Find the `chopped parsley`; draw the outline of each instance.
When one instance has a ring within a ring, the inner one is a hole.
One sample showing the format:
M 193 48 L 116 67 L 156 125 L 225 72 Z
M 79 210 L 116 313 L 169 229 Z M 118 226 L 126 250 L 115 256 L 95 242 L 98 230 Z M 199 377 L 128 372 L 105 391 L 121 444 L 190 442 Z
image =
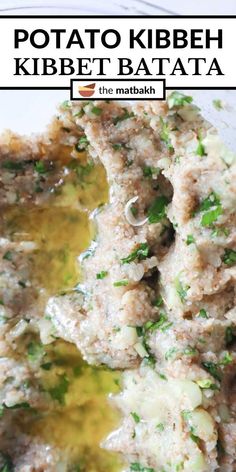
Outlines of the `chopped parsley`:
M 221 111 L 223 109 L 223 105 L 222 100 L 218 99 L 214 99 L 212 102 L 214 107 L 217 111 Z
M 233 360 L 232 356 L 228 353 L 229 352 L 225 353 L 223 358 L 220 360 L 219 364 L 223 366 L 226 366 L 232 362 Z
M 31 408 L 29 403 L 27 402 L 23 402 L 16 404 L 9 406 L 7 406 L 4 402 L 0 407 L 0 417 L 2 417 L 5 410 L 25 409 L 29 409 Z
M 201 225 L 204 226 L 209 227 L 207 226 L 212 226 L 212 222 L 213 224 L 223 212 L 221 203 L 220 199 L 216 193 L 215 192 L 211 192 L 201 203 L 197 211 L 197 212 L 201 212 L 205 213 L 202 216 L 201 221 Z
M 161 129 L 160 137 L 162 141 L 166 144 L 168 149 L 171 151 L 175 150 L 174 149 L 171 143 L 170 136 L 170 131 L 171 131 L 167 122 L 166 123 L 162 117 L 160 117 Z
M 221 205 L 221 202 L 219 197 L 215 192 L 211 192 L 201 203 L 199 209 L 200 212 L 206 211 L 212 207 Z
M 79 163 L 78 163 L 77 159 L 73 159 L 69 165 L 68 167 L 75 171 L 79 180 L 79 181 L 83 182 L 86 176 L 87 176 L 90 174 L 94 167 L 94 162 L 92 161 L 87 162 L 87 164 L 83 165 Z
M 71 105 L 71 102 L 68 100 L 66 100 L 61 103 L 61 108 L 63 108 L 65 110 L 69 109 Z
M 112 148 L 117 151 L 122 149 L 124 146 L 123 144 L 116 143 L 112 145 Z
M 151 224 L 156 223 L 162 220 L 166 215 L 166 206 L 168 203 L 167 197 L 163 196 L 158 196 L 154 201 L 148 210 L 148 222 Z
M 120 122 L 121 122 L 127 119 L 132 118 L 135 116 L 133 112 L 129 112 L 126 108 L 123 108 L 123 114 L 114 118 L 113 120 L 113 124 L 116 125 Z
M 178 351 L 179 350 L 175 347 L 171 348 L 165 353 L 165 359 L 168 360 L 172 358 Z
M 222 376 L 219 368 L 218 364 L 210 361 L 204 361 L 206 362 L 202 362 L 202 366 L 213 376 L 216 380 L 221 381 Z
M 232 327 L 227 327 L 225 331 L 225 340 L 226 346 L 228 346 L 232 344 L 232 343 L 236 341 L 236 336 L 233 331 Z
M 131 262 L 136 260 L 139 261 L 146 259 L 149 255 L 149 247 L 147 243 L 140 243 L 137 248 L 137 249 L 132 252 L 131 254 L 126 257 L 121 259 L 122 264 L 127 264 Z
M 135 463 L 131 463 L 130 470 L 133 472 L 133 471 L 138 472 L 155 472 L 155 470 L 153 468 L 147 467 L 142 466 L 140 463 L 136 462 Z
M 79 141 L 76 143 L 75 148 L 77 152 L 81 152 L 85 151 L 88 145 L 89 145 L 89 141 L 88 139 L 85 135 L 81 137 L 80 137 Z
M 135 422 L 135 423 L 139 423 L 141 421 L 139 416 L 136 412 L 132 412 L 130 413 L 133 418 Z
M 188 346 L 184 349 L 183 353 L 184 355 L 189 356 L 194 356 L 198 354 L 198 353 L 197 349 L 192 347 L 193 346 Z
M 189 245 L 195 243 L 196 243 L 195 237 L 191 234 L 189 234 L 188 236 L 187 234 L 186 244 Z
M 189 410 L 183 410 L 181 413 L 181 415 L 184 420 L 185 421 L 187 422 L 191 419 L 192 415 L 191 411 Z
M 205 156 L 206 155 L 205 148 L 202 141 L 201 135 L 199 133 L 198 138 L 198 145 L 196 149 L 195 154 L 201 157 Z
M 222 260 L 225 264 L 230 266 L 235 264 L 236 262 L 236 250 L 230 249 L 226 248 L 228 249 L 225 249 L 224 256 L 223 254 Z
M 103 110 L 102 109 L 102 108 L 95 106 L 93 106 L 91 110 L 91 112 L 97 116 L 100 116 L 101 115 Z
M 225 237 L 229 236 L 230 232 L 228 228 L 220 227 L 222 228 L 216 228 L 216 227 L 212 230 L 211 237 L 216 237 L 225 236 Z
M 129 283 L 130 282 L 126 279 L 124 279 L 113 283 L 113 286 L 116 287 L 127 286 Z
M 176 291 L 182 303 L 186 300 L 187 294 L 187 292 L 190 288 L 190 286 L 186 285 L 184 285 L 180 280 L 178 276 L 175 280 L 175 285 Z
M 200 441 L 200 438 L 197 436 L 192 432 L 190 433 L 190 437 L 192 440 L 193 441 L 197 444 L 199 445 Z
M 179 92 L 175 91 L 168 96 L 167 101 L 169 109 L 173 108 L 174 107 L 181 107 L 186 105 L 192 103 L 193 99 L 193 97 L 189 96 L 187 96 Z
M 156 429 L 160 432 L 163 432 L 165 428 L 164 429 L 164 424 L 163 423 L 159 423 L 156 425 Z
M 147 178 L 151 178 L 154 176 L 152 175 L 157 175 L 159 172 L 159 168 L 157 168 L 150 166 L 145 165 L 143 168 L 143 176 Z
M 44 174 L 48 171 L 47 170 L 43 161 L 37 161 L 35 164 L 35 169 L 37 173 L 38 171 L 38 174 Z
M 11 251 L 7 251 L 3 256 L 4 261 L 5 260 L 12 261 L 12 252 Z
M 218 218 L 223 213 L 222 208 L 223 207 L 219 206 L 214 209 L 210 211 L 205 213 L 202 217 L 201 221 L 201 225 L 207 227 L 211 226 L 213 222 L 215 222 Z
M 196 382 L 200 388 L 205 389 L 210 389 L 214 390 L 218 388 L 217 387 L 216 384 L 213 383 L 211 379 L 201 379 Z
M 67 376 L 64 374 L 60 375 L 59 376 L 59 381 L 57 385 L 52 388 L 48 391 L 51 396 L 54 400 L 56 400 L 62 405 L 64 405 L 65 401 L 65 396 L 68 391 L 69 386 L 69 382 Z
M 36 362 L 43 357 L 45 353 L 42 344 L 37 342 L 36 342 L 33 341 L 28 344 L 27 349 L 28 359 L 32 362 Z
M 200 310 L 198 316 L 199 317 L 208 319 L 209 317 L 206 310 L 203 308 L 201 309 Z
M 108 274 L 108 271 L 101 271 L 101 272 L 96 274 L 96 278 L 100 280 L 104 279 Z
M 154 306 L 159 308 L 160 307 L 163 305 L 163 299 L 161 295 L 159 295 L 154 301 L 152 304 Z
M 18 171 L 23 169 L 23 165 L 22 162 L 12 161 L 6 161 L 2 163 L 1 167 L 10 171 Z
M 23 288 L 26 288 L 27 285 L 25 281 L 21 280 L 19 280 L 18 283 L 19 286 Z
M 160 317 L 158 321 L 147 321 L 143 326 L 143 330 L 145 335 L 148 332 L 153 332 L 158 329 L 159 329 L 162 331 L 164 331 L 171 327 L 173 323 L 169 322 L 168 321 L 167 315 L 164 313 L 160 313 Z
M 53 365 L 53 363 L 51 362 L 47 362 L 40 365 L 40 366 L 42 369 L 47 371 L 51 370 L 51 369 Z
M 6 454 L 3 454 L 1 451 L 0 455 L 1 453 L 2 464 L 3 464 L 0 469 L 0 472 L 14 472 L 15 469 L 12 462 L 11 458 Z

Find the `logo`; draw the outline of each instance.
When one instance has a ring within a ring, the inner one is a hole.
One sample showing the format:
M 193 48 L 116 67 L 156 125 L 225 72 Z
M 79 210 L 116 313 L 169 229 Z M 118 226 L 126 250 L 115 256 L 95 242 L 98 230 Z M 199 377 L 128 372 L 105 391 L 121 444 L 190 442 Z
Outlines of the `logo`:
M 83 97 L 91 97 L 93 96 L 95 92 L 95 88 L 96 84 L 94 83 L 92 84 L 83 86 L 79 86 L 78 89 L 79 95 Z

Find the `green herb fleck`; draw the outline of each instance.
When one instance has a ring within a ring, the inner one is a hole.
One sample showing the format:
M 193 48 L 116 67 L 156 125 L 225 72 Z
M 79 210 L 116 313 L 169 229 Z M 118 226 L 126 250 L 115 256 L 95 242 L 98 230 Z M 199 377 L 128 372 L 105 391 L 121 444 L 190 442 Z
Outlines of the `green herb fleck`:
M 40 366 L 42 369 L 47 371 L 51 370 L 51 369 L 53 365 L 53 363 L 51 362 L 47 362 L 40 365 Z
M 174 149 L 171 143 L 170 136 L 170 131 L 171 131 L 169 126 L 167 122 L 166 123 L 162 117 L 160 117 L 161 129 L 160 137 L 162 141 L 166 144 L 168 149 L 171 151 L 175 150 Z
M 49 388 L 49 393 L 53 399 L 58 401 L 61 405 L 64 405 L 65 401 L 65 396 L 68 391 L 69 386 L 69 382 L 66 375 L 64 374 L 63 374 L 59 376 L 59 381 L 57 385 L 50 389 Z
M 198 354 L 198 353 L 197 349 L 194 348 L 190 346 L 188 346 L 184 349 L 183 353 L 184 355 L 189 356 L 194 356 Z
M 131 463 L 130 470 L 133 472 L 133 471 L 138 472 L 155 472 L 155 470 L 153 468 L 147 467 L 142 466 L 140 463 L 134 462 L 136 463 Z
M 225 331 L 225 340 L 226 346 L 228 346 L 235 342 L 236 340 L 236 336 L 233 331 L 232 327 L 227 327 Z
M 168 360 L 172 358 L 178 351 L 176 347 L 172 347 L 174 348 L 170 348 L 165 354 L 165 359 Z
M 108 271 L 101 271 L 101 272 L 96 274 L 96 278 L 100 280 L 104 279 L 108 274 Z
M 230 232 L 228 228 L 223 228 L 225 227 L 216 228 L 216 227 L 212 230 L 211 235 L 211 237 L 216 237 L 225 236 L 225 237 L 229 236 Z
M 126 108 L 123 108 L 123 114 L 114 118 L 113 120 L 113 124 L 116 125 L 120 122 L 121 122 L 127 119 L 132 118 L 135 116 L 133 112 L 129 112 Z
M 163 196 L 158 196 L 154 201 L 148 210 L 148 220 L 150 224 L 153 224 L 158 222 L 162 220 L 166 215 L 166 206 L 168 203 L 167 197 Z
M 193 433 L 191 431 L 190 436 L 190 438 L 197 444 L 199 445 L 200 441 L 200 438 Z
M 205 389 L 210 389 L 214 390 L 218 388 L 217 387 L 216 384 L 213 383 L 211 379 L 202 379 L 195 382 L 198 384 L 200 388 Z
M 195 237 L 191 234 L 189 234 L 188 236 L 187 234 L 186 244 L 189 245 L 195 243 L 196 243 Z
M 91 110 L 91 112 L 97 116 L 100 116 L 101 115 L 103 110 L 102 109 L 102 108 L 94 106 L 93 106 Z
M 209 361 L 204 361 L 206 362 L 202 362 L 202 366 L 213 376 L 216 380 L 221 381 L 222 376 L 218 365 L 216 363 Z
M 66 100 L 61 103 L 61 108 L 63 108 L 65 110 L 69 109 L 71 105 L 71 102 L 68 100 Z
M 160 295 L 153 301 L 152 305 L 158 308 L 162 306 L 163 304 L 163 299 L 161 295 Z
M 205 212 L 202 217 L 201 220 L 201 225 L 204 226 L 212 226 L 212 223 L 216 221 L 218 218 L 223 212 L 221 203 L 220 199 L 216 193 L 215 192 L 211 192 L 201 203 L 197 211 L 201 212 Z M 214 208 L 212 210 L 208 211 L 208 210 L 212 208 Z
M 201 309 L 200 310 L 198 316 L 199 317 L 208 319 L 206 318 L 210 318 L 209 317 L 206 310 L 203 308 Z
M 183 410 L 181 413 L 181 415 L 184 420 L 184 421 L 189 422 L 190 418 L 191 420 L 192 414 L 190 410 Z
M 140 422 L 140 418 L 138 414 L 135 412 L 131 412 L 131 416 L 132 416 L 135 422 L 135 423 L 139 423 Z
M 44 349 L 41 343 L 35 342 L 33 342 L 33 341 L 29 343 L 27 347 L 28 359 L 32 362 L 36 362 L 45 354 Z
M 223 254 L 222 260 L 225 264 L 230 266 L 235 264 L 236 262 L 236 250 L 230 249 L 226 248 L 228 249 L 225 249 L 224 256 Z
M 153 178 L 153 176 L 158 174 L 159 172 L 159 168 L 157 168 L 150 166 L 145 165 L 143 168 L 143 176 L 147 178 Z
M 200 212 L 205 211 L 215 206 L 220 206 L 221 204 L 220 198 L 219 197 L 215 192 L 211 192 L 201 203 L 199 209 Z
M 178 276 L 175 280 L 175 287 L 178 295 L 182 303 L 186 300 L 187 294 L 187 292 L 190 288 L 190 286 L 186 285 L 184 285 L 180 280 Z
M 175 91 L 168 96 L 167 101 L 169 109 L 173 108 L 174 107 L 181 107 L 186 105 L 192 103 L 193 99 L 193 97 L 189 96 L 187 96 L 179 92 Z
M 44 174 L 48 171 L 47 170 L 43 161 L 37 161 L 35 164 L 35 168 L 36 172 L 38 172 L 40 174 Z
M 227 366 L 229 364 L 233 361 L 232 355 L 227 352 L 228 353 L 225 353 L 223 358 L 220 360 L 219 364 L 223 366 Z
M 81 137 L 80 137 L 79 141 L 76 143 L 75 148 L 77 152 L 84 152 L 88 146 L 89 145 L 89 141 L 88 139 L 85 135 Z
M 156 429 L 160 432 L 163 432 L 165 428 L 164 429 L 164 424 L 163 423 L 159 423 L 156 425 Z
M 14 472 L 15 468 L 14 467 L 11 458 L 6 454 L 2 454 L 4 453 L 0 452 L 2 461 L 2 465 L 3 464 L 0 469 L 0 472 Z
M 121 259 L 122 264 L 126 264 L 136 260 L 139 261 L 146 259 L 149 255 L 149 247 L 147 243 L 140 243 L 136 249 L 128 256 L 124 258 Z
M 171 327 L 173 323 L 168 322 L 168 319 L 166 314 L 164 313 L 160 313 L 160 317 L 158 321 L 148 321 L 144 324 L 143 329 L 144 329 L 144 333 L 150 332 L 154 332 L 155 330 L 159 329 L 162 331 L 164 331 Z
M 113 283 L 113 286 L 116 287 L 127 286 L 129 283 L 130 282 L 126 279 L 124 279 Z
M 205 213 L 202 217 L 201 221 L 201 225 L 205 227 L 208 227 L 212 225 L 212 223 L 216 221 L 221 214 L 222 216 L 223 211 L 221 206 L 218 206 L 217 208 Z
M 11 251 L 7 251 L 3 256 L 4 261 L 5 260 L 12 261 L 12 252 Z
M 218 99 L 214 99 L 212 102 L 214 107 L 217 111 L 221 111 L 223 109 L 223 105 L 222 100 Z
M 124 146 L 124 145 L 117 143 L 116 143 L 112 145 L 112 148 L 117 151 L 121 150 Z
M 205 156 L 206 155 L 205 148 L 202 141 L 201 135 L 199 133 L 198 138 L 198 145 L 196 149 L 195 154 L 201 157 Z
M 2 168 L 6 169 L 10 171 L 19 171 L 23 169 L 23 164 L 22 162 L 12 161 L 6 161 L 2 163 Z

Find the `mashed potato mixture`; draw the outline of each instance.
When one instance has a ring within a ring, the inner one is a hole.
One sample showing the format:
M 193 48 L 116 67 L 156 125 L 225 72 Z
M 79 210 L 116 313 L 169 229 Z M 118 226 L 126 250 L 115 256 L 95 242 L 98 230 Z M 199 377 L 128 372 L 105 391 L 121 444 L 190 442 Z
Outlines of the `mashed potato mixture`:
M 222 143 L 215 129 L 204 119 L 190 97 L 173 91 L 165 102 L 151 101 L 130 105 L 108 101 L 64 102 L 45 135 L 28 138 L 5 132 L 0 139 L 0 390 L 0 472 L 34 472 L 236 472 L 236 316 L 235 297 L 236 261 L 236 157 Z

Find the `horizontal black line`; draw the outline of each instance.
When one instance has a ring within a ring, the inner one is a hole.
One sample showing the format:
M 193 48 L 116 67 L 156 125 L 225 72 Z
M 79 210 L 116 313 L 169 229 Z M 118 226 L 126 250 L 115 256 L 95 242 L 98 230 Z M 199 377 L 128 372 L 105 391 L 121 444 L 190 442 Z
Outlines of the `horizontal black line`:
M 0 87 L 0 90 L 70 90 L 70 87 Z
M 236 90 L 236 87 L 186 87 L 182 87 L 174 86 L 175 85 L 171 86 L 165 87 L 166 90 L 174 90 L 172 89 L 179 90 Z M 0 90 L 69 90 L 72 88 L 68 87 L 0 87 Z
M 21 18 L 28 19 L 26 18 L 33 19 L 37 18 L 42 19 L 48 19 L 52 18 L 57 19 L 63 18 L 68 19 L 87 19 L 91 18 L 94 19 L 98 18 L 99 19 L 103 18 L 114 19 L 133 18 L 142 19 L 156 19 L 154 18 L 162 19 L 168 19 L 172 18 L 177 19 L 207 19 L 236 19 L 236 15 L 0 15 L 0 19 L 9 19 L 13 18 L 14 19 Z
M 185 86 L 187 87 L 182 87 L 174 86 L 175 85 L 166 87 L 165 86 L 166 90 L 172 90 L 174 89 L 177 90 L 236 90 L 236 87 L 191 87 Z
M 82 82 L 90 82 L 95 81 L 93 82 L 104 81 L 120 81 L 118 82 L 124 81 L 122 82 L 131 81 L 146 81 L 165 82 L 165 78 L 161 79 L 149 79 L 143 78 L 124 79 L 126 78 L 119 79 L 115 79 L 111 78 L 111 79 L 106 78 L 106 79 L 93 78 L 89 78 L 87 79 L 71 79 L 71 82 L 77 81 Z
M 97 98 L 96 97 L 91 99 L 81 98 L 71 98 L 72 101 L 85 101 L 94 100 L 105 101 L 109 99 L 109 100 L 114 101 L 126 100 L 128 99 L 130 101 L 144 101 L 157 100 L 162 101 L 166 99 L 164 98 L 154 98 L 156 97 L 149 98 L 143 97 L 145 98 L 132 98 L 122 97 L 116 98 L 108 97 L 109 96 L 102 98 L 101 97 Z

